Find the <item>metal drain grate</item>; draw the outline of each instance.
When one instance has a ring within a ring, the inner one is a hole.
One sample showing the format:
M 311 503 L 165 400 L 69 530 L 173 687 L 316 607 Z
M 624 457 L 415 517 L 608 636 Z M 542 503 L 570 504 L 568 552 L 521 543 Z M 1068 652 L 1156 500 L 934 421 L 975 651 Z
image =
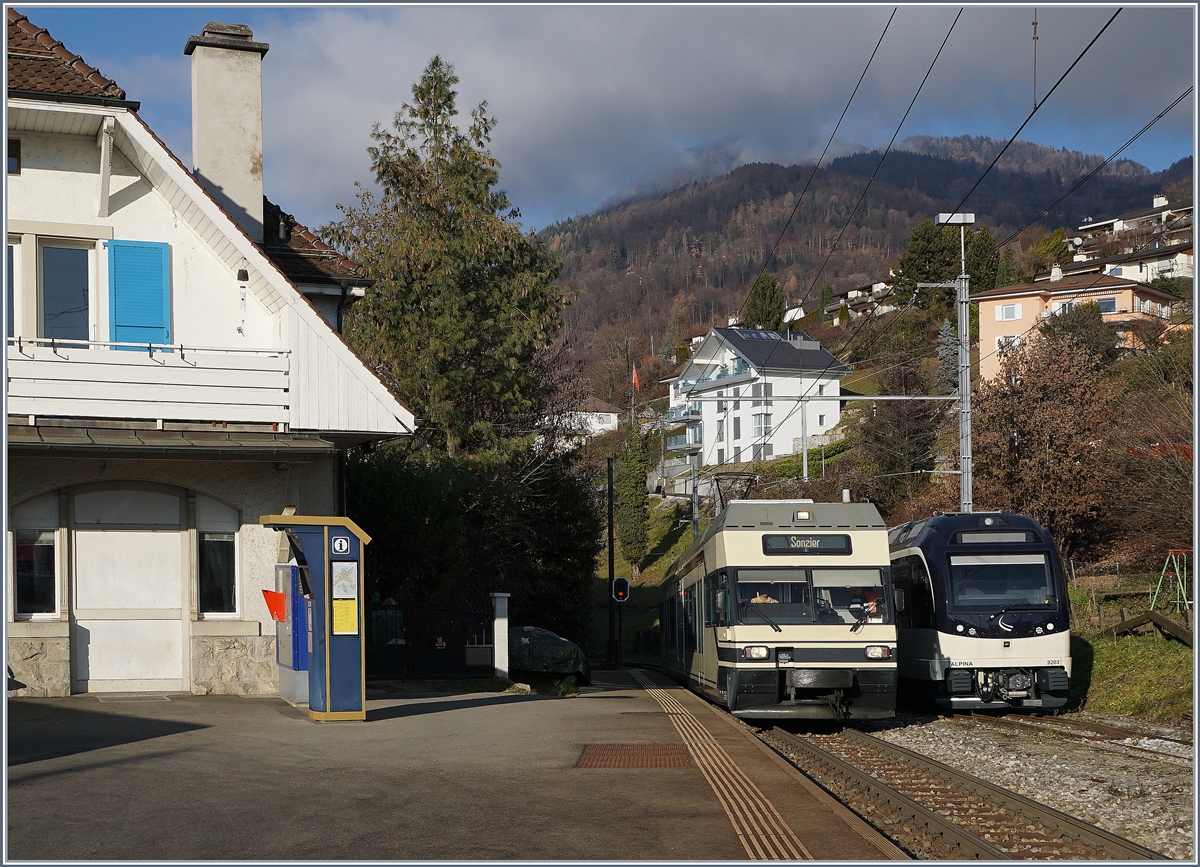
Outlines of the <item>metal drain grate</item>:
M 575 766 L 579 768 L 662 768 L 687 767 L 691 765 L 691 758 L 685 745 L 616 745 L 602 744 L 600 745 L 587 745 Z
M 169 702 L 170 700 L 167 696 L 159 695 L 142 695 L 140 696 L 113 696 L 97 697 L 98 701 L 104 703 L 133 703 L 156 702 Z

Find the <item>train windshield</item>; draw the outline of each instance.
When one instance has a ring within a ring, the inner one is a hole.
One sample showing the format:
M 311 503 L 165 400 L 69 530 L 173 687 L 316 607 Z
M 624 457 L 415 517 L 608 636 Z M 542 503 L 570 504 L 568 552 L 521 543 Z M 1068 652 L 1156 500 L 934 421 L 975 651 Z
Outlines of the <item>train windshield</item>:
M 952 611 L 960 613 L 988 613 L 1004 608 L 1039 610 L 1056 606 L 1057 600 L 1047 554 L 980 554 L 950 556 L 950 602 Z
M 857 568 L 822 568 L 818 569 L 738 569 L 736 575 L 737 620 L 741 623 L 760 623 L 797 624 L 820 623 L 829 624 L 866 622 L 877 623 L 889 622 L 882 580 L 882 570 Z

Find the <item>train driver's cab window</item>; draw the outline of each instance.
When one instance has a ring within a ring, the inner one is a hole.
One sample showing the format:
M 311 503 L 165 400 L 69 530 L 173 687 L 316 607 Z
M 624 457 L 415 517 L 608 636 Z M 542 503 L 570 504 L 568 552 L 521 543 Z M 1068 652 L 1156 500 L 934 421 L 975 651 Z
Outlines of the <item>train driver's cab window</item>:
M 1042 610 L 1053 607 L 1058 603 L 1046 554 L 1040 553 L 1028 554 L 951 555 L 950 560 L 951 610 L 958 613 L 977 613 L 992 612 L 1000 608 L 1015 610 Z
M 886 599 L 883 592 L 882 569 L 829 568 L 811 570 L 817 623 L 882 623 L 887 621 Z
M 763 570 L 743 569 L 738 571 L 736 585 L 736 618 L 739 623 L 812 623 L 811 595 L 806 570 L 777 569 Z

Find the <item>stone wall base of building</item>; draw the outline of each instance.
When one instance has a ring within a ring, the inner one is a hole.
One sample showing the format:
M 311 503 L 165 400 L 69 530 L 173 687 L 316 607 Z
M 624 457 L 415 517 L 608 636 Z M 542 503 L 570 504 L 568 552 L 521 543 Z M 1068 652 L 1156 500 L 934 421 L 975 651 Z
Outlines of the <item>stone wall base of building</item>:
M 262 636 L 193 636 L 191 640 L 191 692 L 195 695 L 220 694 L 245 695 L 277 695 L 279 691 L 279 672 L 276 657 L 276 640 L 274 635 Z
M 8 696 L 29 696 L 34 697 L 67 696 L 71 693 L 69 639 L 65 636 L 9 637 L 8 642 L 8 663 L 15 681 L 23 685 L 19 688 L 8 690 Z

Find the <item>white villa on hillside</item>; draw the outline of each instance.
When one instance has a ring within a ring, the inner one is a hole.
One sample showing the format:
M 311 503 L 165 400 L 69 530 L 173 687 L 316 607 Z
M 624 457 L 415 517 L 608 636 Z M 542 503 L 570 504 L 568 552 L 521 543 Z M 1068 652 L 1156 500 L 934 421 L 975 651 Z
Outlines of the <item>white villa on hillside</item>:
M 801 452 L 805 435 L 811 446 L 840 423 L 840 380 L 851 370 L 805 334 L 794 334 L 790 338 L 773 332 L 714 327 L 703 340 L 687 366 L 671 384 L 669 417 L 674 423 L 687 423 L 687 434 L 668 439 L 668 448 L 693 454 L 702 466 L 736 464 Z M 805 397 L 805 401 L 787 399 Z
M 210 24 L 184 48 L 192 67 L 193 171 L 183 165 L 138 116 L 139 103 L 11 7 L 8 12 L 7 249 L 7 503 L 9 510 L 6 631 L 9 664 L 24 696 L 113 691 L 175 691 L 271 694 L 279 690 L 274 628 L 261 591 L 274 588 L 274 564 L 289 560 L 284 534 L 258 526 L 261 514 L 344 515 L 343 454 L 349 447 L 411 433 L 415 420 L 342 340 L 336 329 L 342 310 L 372 282 L 263 197 L 260 65 L 268 49 L 245 26 Z

